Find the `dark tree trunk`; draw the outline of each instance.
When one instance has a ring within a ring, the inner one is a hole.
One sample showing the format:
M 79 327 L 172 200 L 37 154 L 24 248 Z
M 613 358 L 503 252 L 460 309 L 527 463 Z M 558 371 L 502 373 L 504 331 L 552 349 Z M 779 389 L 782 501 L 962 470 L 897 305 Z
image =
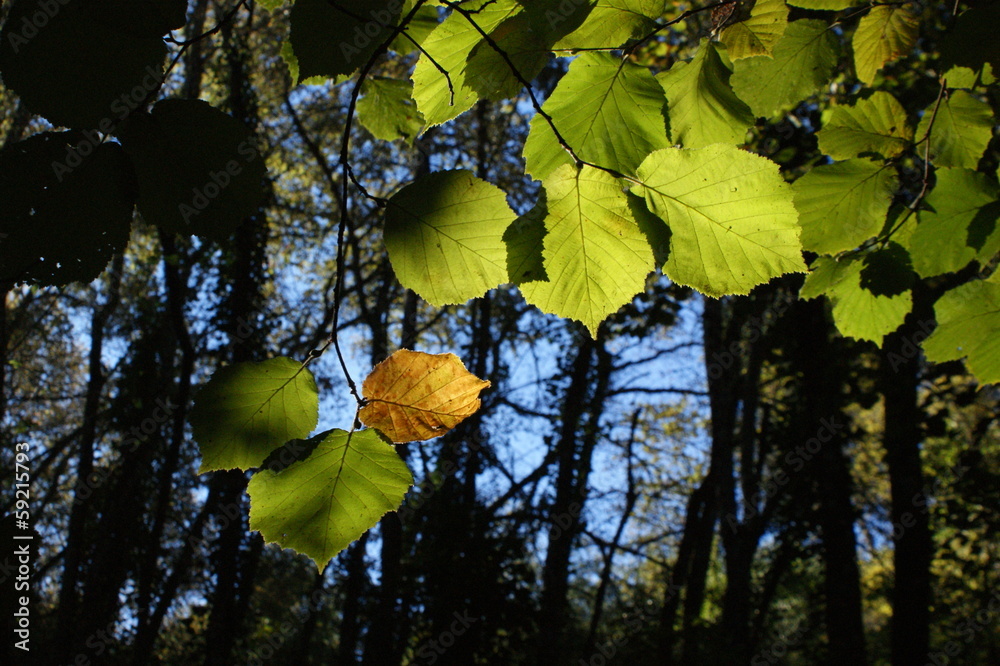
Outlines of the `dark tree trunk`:
M 825 619 L 828 636 L 828 663 L 834 665 L 847 663 L 862 666 L 867 663 L 863 622 L 863 614 L 856 540 L 854 529 L 856 513 L 851 501 L 853 482 L 844 448 L 850 433 L 845 415 L 843 390 L 849 369 L 843 361 L 843 352 L 830 342 L 834 333 L 822 300 L 796 302 L 794 320 L 799 327 L 800 356 L 797 360 L 803 374 L 806 415 L 804 430 L 806 447 L 810 441 L 817 441 L 820 447 L 808 469 L 814 474 L 819 492 L 818 520 L 823 540 Z
M 930 307 L 920 292 L 915 291 L 914 310 L 900 329 L 884 340 L 881 368 L 885 409 L 884 438 L 885 456 L 891 487 L 891 517 L 893 525 L 894 561 L 894 585 L 892 593 L 891 656 L 893 666 L 907 666 L 924 663 L 928 657 L 929 643 L 930 565 L 932 554 L 932 544 L 926 507 L 925 484 L 920 455 L 921 435 L 920 427 L 921 413 L 918 402 L 918 384 L 920 373 L 920 358 L 914 347 L 926 333 L 920 324 L 931 320 Z

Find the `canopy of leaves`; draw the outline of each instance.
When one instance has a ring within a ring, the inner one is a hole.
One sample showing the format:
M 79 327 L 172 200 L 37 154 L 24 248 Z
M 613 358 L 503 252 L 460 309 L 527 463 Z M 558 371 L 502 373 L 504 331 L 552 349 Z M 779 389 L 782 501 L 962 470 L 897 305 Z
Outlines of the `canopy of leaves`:
M 924 348 L 930 361 L 941 362 L 965 358 L 967 365 L 982 384 L 1000 382 L 1000 277 L 995 273 L 989 280 L 975 280 L 948 292 L 938 300 L 934 308 L 939 327 L 924 341 Z

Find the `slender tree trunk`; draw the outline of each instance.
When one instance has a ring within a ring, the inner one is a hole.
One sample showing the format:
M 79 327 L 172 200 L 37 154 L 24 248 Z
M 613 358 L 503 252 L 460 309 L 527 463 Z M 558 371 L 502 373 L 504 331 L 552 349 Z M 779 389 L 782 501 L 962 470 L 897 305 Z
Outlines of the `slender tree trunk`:
M 932 544 L 926 507 L 925 484 L 920 453 L 921 436 L 920 429 L 921 413 L 918 403 L 918 384 L 920 373 L 920 357 L 912 351 L 925 332 L 919 325 L 921 321 L 930 321 L 930 305 L 918 290 L 914 295 L 914 310 L 900 329 L 886 337 L 883 348 L 881 372 L 885 405 L 884 444 L 891 489 L 894 554 L 894 585 L 892 593 L 891 656 L 893 666 L 907 666 L 925 663 L 929 649 L 930 564 L 932 555 Z
M 823 541 L 825 615 L 828 638 L 828 663 L 835 665 L 848 663 L 864 666 L 867 662 L 863 624 L 863 612 L 855 531 L 856 513 L 851 501 L 853 482 L 844 449 L 849 433 L 842 396 L 848 368 L 844 365 L 843 354 L 830 341 L 834 332 L 822 301 L 796 302 L 794 320 L 800 327 L 797 337 L 801 347 L 797 365 L 803 373 L 804 395 L 807 414 L 805 432 L 807 438 L 816 438 L 821 446 L 810 469 L 815 476 L 820 495 L 819 520 Z
M 550 512 L 551 523 L 548 534 L 548 544 L 542 578 L 543 585 L 539 614 L 538 664 L 549 666 L 564 663 L 567 652 L 565 632 L 566 623 L 569 563 L 572 544 L 576 534 L 573 528 L 581 510 L 575 482 L 576 457 L 578 453 L 578 433 L 584 413 L 588 392 L 589 369 L 592 362 L 594 342 L 587 336 L 580 345 L 571 371 L 569 387 L 563 397 L 560 437 L 556 444 L 557 475 L 555 483 L 555 496 Z
M 344 585 L 344 599 L 340 628 L 340 642 L 338 654 L 340 664 L 356 664 L 361 630 L 360 623 L 360 611 L 362 598 L 368 586 L 368 580 L 365 562 L 365 552 L 369 532 L 365 532 L 360 539 L 351 546 L 347 554 L 346 581 Z
M 73 503 L 70 515 L 66 548 L 63 555 L 63 578 L 59 596 L 58 630 L 63 639 L 60 661 L 71 661 L 79 647 L 78 640 L 84 637 L 79 632 L 78 606 L 80 599 L 79 584 L 83 575 L 83 568 L 86 555 L 87 527 L 92 497 L 89 486 L 89 479 L 93 471 L 94 457 L 97 440 L 97 416 L 105 380 L 102 361 L 105 326 L 120 302 L 120 263 L 119 270 L 112 272 L 106 300 L 102 306 L 95 305 L 91 321 L 91 346 L 89 358 L 89 378 L 85 400 Z

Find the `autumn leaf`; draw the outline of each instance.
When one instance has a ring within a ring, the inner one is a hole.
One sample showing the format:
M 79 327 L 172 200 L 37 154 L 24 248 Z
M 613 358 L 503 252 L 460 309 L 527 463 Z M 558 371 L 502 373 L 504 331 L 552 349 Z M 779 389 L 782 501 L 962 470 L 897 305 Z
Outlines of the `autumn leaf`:
M 359 418 L 365 425 L 377 429 L 395 443 L 427 440 L 444 434 L 479 409 L 481 403 L 478 396 L 481 390 L 490 386 L 490 382 L 480 379 L 468 371 L 458 357 L 453 354 L 428 354 L 404 349 L 397 351 L 376 366 L 363 383 L 362 393 L 366 403 L 359 412 Z

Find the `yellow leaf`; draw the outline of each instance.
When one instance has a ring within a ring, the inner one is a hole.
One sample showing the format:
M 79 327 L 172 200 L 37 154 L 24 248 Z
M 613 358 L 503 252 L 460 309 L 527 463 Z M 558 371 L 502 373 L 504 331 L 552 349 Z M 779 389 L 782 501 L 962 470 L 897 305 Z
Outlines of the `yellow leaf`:
M 919 26 L 919 18 L 914 15 L 909 5 L 903 6 L 878 5 L 872 8 L 870 12 L 861 19 L 852 41 L 855 55 L 855 66 L 858 78 L 869 85 L 873 83 L 876 74 L 885 64 L 909 53 L 915 45 Z
M 784 33 L 787 25 L 788 8 L 783 0 L 757 0 L 748 19 L 731 25 L 721 32 L 720 39 L 727 47 L 729 57 L 734 60 L 761 55 L 771 56 L 775 46 Z
M 403 349 L 397 351 L 376 366 L 363 383 L 362 394 L 366 402 L 359 412 L 359 418 L 366 425 L 380 431 L 393 442 L 397 443 L 430 439 L 444 434 L 480 408 L 479 392 L 491 385 L 489 381 L 481 380 L 467 370 L 459 358 L 453 354 L 430 354 Z

